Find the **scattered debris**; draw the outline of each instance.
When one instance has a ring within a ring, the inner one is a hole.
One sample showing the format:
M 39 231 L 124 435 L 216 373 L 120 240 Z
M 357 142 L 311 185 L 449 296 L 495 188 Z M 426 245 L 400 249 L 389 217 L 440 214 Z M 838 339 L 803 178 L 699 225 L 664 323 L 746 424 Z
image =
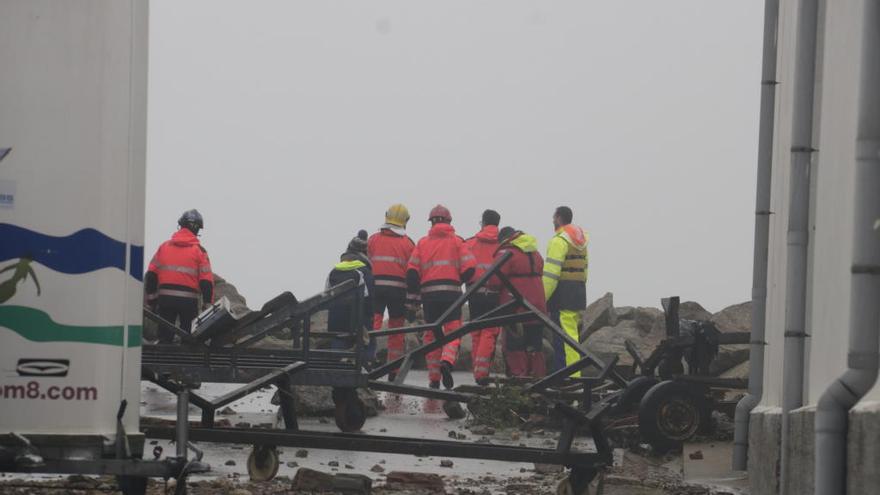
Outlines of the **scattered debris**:
M 495 429 L 491 427 L 487 426 L 483 426 L 479 426 L 471 427 L 470 430 L 473 434 L 478 435 L 495 435 Z
M 549 464 L 535 463 L 534 468 L 537 473 L 546 474 L 551 474 L 560 473 L 564 470 L 563 466 L 554 464 Z
M 381 465 L 377 464 L 370 469 L 372 472 L 381 473 L 385 472 L 385 470 Z
M 689 458 L 693 460 L 700 460 L 705 459 L 701 450 L 697 450 L 689 454 Z
M 422 473 L 398 471 L 393 471 L 387 474 L 385 488 L 389 490 L 418 490 L 445 493 L 445 484 L 443 480 L 439 475 L 431 473 Z
M 233 415 L 237 414 L 235 410 L 228 406 L 226 406 L 217 413 L 220 415 Z
M 454 464 L 452 460 L 446 459 L 444 459 L 440 461 L 440 466 L 443 467 L 448 468 L 452 468 Z
M 498 427 L 504 427 L 519 426 L 528 421 L 528 417 L 533 413 L 545 411 L 546 407 L 541 408 L 541 401 L 524 392 L 520 386 L 512 385 L 505 385 L 491 388 L 489 394 L 477 398 L 468 403 L 468 409 L 477 423 Z
M 226 466 L 235 466 L 236 464 L 236 462 L 235 461 L 230 459 L 231 460 L 227 460 L 225 463 Z
M 343 466 L 347 469 L 354 469 L 354 466 L 350 464 L 346 464 Z
M 466 417 L 466 413 L 464 409 L 459 402 L 453 401 L 445 401 L 442 407 L 444 411 L 450 419 L 455 420 L 459 419 L 463 419 Z
M 295 457 L 300 458 L 307 458 L 309 453 L 308 450 L 304 449 L 296 450 Z
M 339 462 L 334 460 L 328 462 L 327 465 L 331 467 L 337 467 L 339 466 Z
M 294 461 L 290 461 L 286 463 L 286 466 L 289 468 L 294 468 L 299 467 L 299 464 L 296 462 Z
M 251 424 L 247 422 L 239 422 L 235 424 L 236 429 L 237 428 L 251 428 Z

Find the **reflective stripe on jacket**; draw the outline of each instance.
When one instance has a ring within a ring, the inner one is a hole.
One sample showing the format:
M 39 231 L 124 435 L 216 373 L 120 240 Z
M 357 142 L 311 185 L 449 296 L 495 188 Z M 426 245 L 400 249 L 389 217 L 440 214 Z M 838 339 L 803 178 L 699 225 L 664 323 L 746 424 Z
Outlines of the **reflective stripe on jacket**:
M 475 281 L 484 274 L 493 263 L 495 254 L 499 246 L 498 239 L 498 226 L 490 225 L 484 227 L 473 237 L 466 240 L 465 244 L 474 256 L 476 260 L 476 268 L 474 276 L 472 280 Z M 480 290 L 485 293 L 485 287 Z
M 546 297 L 551 310 L 560 309 L 578 310 L 586 308 L 586 282 L 588 274 L 588 236 L 580 227 L 570 224 L 558 229 L 548 246 L 543 275 L 543 284 Z
M 456 235 L 454 229 L 450 224 L 438 223 L 431 228 L 428 235 L 419 240 L 410 258 L 407 269 L 414 270 L 418 273 L 422 292 L 449 291 L 460 291 L 461 282 L 461 275 L 468 270 L 476 267 L 476 260 L 461 238 Z
M 368 238 L 367 253 L 371 263 L 376 285 L 406 288 L 405 275 L 408 262 L 414 248 L 414 242 L 407 236 L 396 233 L 389 229 L 382 229 Z
M 199 289 L 199 281 L 206 281 L 213 284 L 213 277 L 207 252 L 201 246 L 197 237 L 189 229 L 181 228 L 174 234 L 170 240 L 165 242 L 158 248 L 149 265 L 148 271 L 156 274 L 159 287 L 167 287 L 191 289 L 197 293 Z

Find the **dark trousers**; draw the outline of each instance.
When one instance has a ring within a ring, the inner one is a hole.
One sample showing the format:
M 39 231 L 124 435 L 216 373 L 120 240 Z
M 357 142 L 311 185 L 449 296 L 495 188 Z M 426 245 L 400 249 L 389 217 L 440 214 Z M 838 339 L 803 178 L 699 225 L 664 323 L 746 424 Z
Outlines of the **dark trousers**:
M 169 322 L 176 325 L 184 331 L 190 333 L 192 322 L 198 314 L 198 300 L 194 298 L 189 298 L 170 296 L 159 296 L 157 303 L 159 316 Z M 160 326 L 158 333 L 159 343 L 168 344 L 173 342 L 174 338 L 174 332 L 164 327 Z

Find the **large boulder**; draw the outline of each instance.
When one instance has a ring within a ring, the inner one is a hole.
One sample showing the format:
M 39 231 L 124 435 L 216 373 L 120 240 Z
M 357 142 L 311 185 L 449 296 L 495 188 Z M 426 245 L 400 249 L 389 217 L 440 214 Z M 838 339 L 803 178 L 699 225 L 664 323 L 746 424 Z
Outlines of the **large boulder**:
M 709 371 L 711 375 L 720 375 L 744 363 L 748 363 L 750 350 L 748 345 L 723 345 L 719 347 L 719 351 L 717 356 L 710 366 Z
M 744 303 L 728 306 L 712 316 L 711 320 L 719 330 L 726 333 L 731 332 L 749 332 L 751 328 L 751 302 Z M 739 345 L 724 345 L 719 347 L 719 354 L 709 371 L 713 374 L 725 375 L 730 371 L 737 370 L 741 374 L 744 369 L 747 376 L 750 347 L 746 344 Z
M 225 296 L 230 304 L 230 311 L 236 318 L 240 318 L 252 312 L 247 305 L 245 297 L 239 293 L 236 287 L 218 274 L 214 273 L 214 297 L 216 301 Z
M 305 416 L 326 416 L 333 415 L 335 411 L 335 405 L 332 399 L 332 388 L 320 386 L 294 386 L 295 409 L 298 415 Z M 365 403 L 367 416 L 376 416 L 381 408 L 381 406 L 375 393 L 368 389 L 358 388 L 357 391 L 359 398 Z
M 751 328 L 751 302 L 746 302 L 735 305 L 728 306 L 712 316 L 711 321 L 723 332 L 749 332 Z
M 693 301 L 684 301 L 679 306 L 679 318 L 684 319 L 702 321 L 709 321 L 712 319 L 713 315 L 698 303 Z
M 720 378 L 736 378 L 745 379 L 749 378 L 749 372 L 750 368 L 748 359 L 733 367 L 732 367 L 720 374 Z
M 592 334 L 586 341 L 586 348 L 594 352 L 605 355 L 617 355 L 619 359 L 618 364 L 625 366 L 632 365 L 633 359 L 627 351 L 624 342 L 630 339 L 644 359 L 647 358 L 665 337 L 665 325 L 651 324 L 645 324 L 651 314 L 648 313 L 638 320 L 632 319 L 620 321 L 615 327 L 603 327 Z
M 580 339 L 583 342 L 593 333 L 601 328 L 608 326 L 613 326 L 617 324 L 617 316 L 614 309 L 613 302 L 613 294 L 609 292 L 589 305 L 584 312 L 582 320 L 583 321 Z

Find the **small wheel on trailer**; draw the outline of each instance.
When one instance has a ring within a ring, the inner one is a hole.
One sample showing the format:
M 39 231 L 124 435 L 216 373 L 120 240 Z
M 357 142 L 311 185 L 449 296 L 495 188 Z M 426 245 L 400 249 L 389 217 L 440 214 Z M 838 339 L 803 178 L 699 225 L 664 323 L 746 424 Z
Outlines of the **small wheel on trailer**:
M 252 450 L 247 459 L 247 466 L 248 474 L 252 481 L 269 481 L 275 477 L 280 467 L 280 460 L 278 452 L 274 446 L 262 445 L 254 445 Z
M 672 380 L 661 382 L 650 389 L 641 400 L 639 407 L 639 426 L 642 437 L 658 452 L 664 452 L 681 447 L 682 443 L 697 434 L 706 423 L 711 421 L 711 407 L 710 402 L 700 388 L 694 389 L 694 385 Z
M 560 480 L 557 486 L 557 495 L 589 495 L 590 484 L 597 475 L 597 470 L 593 468 L 573 468 L 567 476 Z
M 628 382 L 626 387 L 622 392 L 615 407 L 615 411 L 621 413 L 634 412 L 638 410 L 640 402 L 649 389 L 650 389 L 659 382 L 656 378 L 648 376 L 639 376 Z
M 367 417 L 365 404 L 356 396 L 337 402 L 335 406 L 335 421 L 338 428 L 343 432 L 355 432 L 360 430 L 365 423 Z
M 117 477 L 117 483 L 120 491 L 125 495 L 145 495 L 146 493 L 149 478 L 140 476 L 121 475 Z

